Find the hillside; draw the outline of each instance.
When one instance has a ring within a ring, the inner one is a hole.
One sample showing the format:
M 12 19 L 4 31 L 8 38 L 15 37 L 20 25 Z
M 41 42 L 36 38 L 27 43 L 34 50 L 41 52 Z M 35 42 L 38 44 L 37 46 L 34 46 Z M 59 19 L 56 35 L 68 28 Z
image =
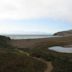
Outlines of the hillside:
M 0 47 L 8 47 L 9 45 L 9 43 L 11 39 L 8 37 L 0 35 Z
M 22 50 L 16 48 L 16 47 L 9 45 L 10 40 L 11 41 L 9 37 L 1 36 L 0 37 L 0 72 L 44 72 L 46 68 L 47 67 L 45 63 L 39 60 L 35 59 L 31 56 L 30 55 L 29 53 Z
M 0 72 L 44 72 L 45 68 L 46 68 L 46 64 L 36 59 L 32 58 L 33 57 L 26 55 L 29 54 L 25 52 L 17 49 L 13 50 L 15 49 L 4 48 L 0 48 Z
M 69 31 L 63 31 L 55 33 L 54 35 L 63 36 L 72 36 L 72 30 L 67 30 Z
M 70 44 L 71 46 L 72 42 L 72 36 L 60 37 L 50 38 L 34 39 L 18 40 L 10 40 L 10 38 L 2 36 L 0 39 L 0 43 L 1 41 L 0 46 L 1 44 L 0 53 L 0 72 L 46 72 L 50 71 L 55 72 L 72 72 L 72 53 L 67 54 L 63 53 L 60 53 L 53 51 L 48 50 L 48 47 L 55 46 L 63 46 L 68 44 L 68 45 Z

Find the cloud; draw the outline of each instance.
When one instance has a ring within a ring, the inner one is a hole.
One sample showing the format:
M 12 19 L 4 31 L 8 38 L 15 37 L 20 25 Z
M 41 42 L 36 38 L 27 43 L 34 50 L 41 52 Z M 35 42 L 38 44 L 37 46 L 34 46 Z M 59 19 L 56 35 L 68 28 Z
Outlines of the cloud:
M 72 7 L 71 9 L 72 5 L 71 2 L 72 4 L 72 0 L 0 0 L 0 19 L 24 19 L 39 18 L 49 18 L 60 19 L 65 20 L 72 21 Z

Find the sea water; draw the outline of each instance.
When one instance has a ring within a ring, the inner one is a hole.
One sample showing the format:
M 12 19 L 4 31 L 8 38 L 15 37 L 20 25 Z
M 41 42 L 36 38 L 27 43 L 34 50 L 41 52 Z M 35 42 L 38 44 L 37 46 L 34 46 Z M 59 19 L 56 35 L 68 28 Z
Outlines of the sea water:
M 48 35 L 5 35 L 11 38 L 12 39 L 32 39 L 43 38 L 47 38 L 54 37 L 56 36 Z

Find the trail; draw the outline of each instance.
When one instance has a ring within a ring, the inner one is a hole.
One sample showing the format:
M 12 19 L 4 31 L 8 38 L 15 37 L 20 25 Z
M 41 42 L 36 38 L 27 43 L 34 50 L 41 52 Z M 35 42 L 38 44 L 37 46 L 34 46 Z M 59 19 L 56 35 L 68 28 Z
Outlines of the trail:
M 53 68 L 52 63 L 50 62 L 46 62 L 47 66 L 47 69 L 43 72 L 51 72 Z
M 45 61 L 44 59 L 33 57 L 33 58 L 41 61 L 47 64 L 47 67 L 45 71 L 43 72 L 51 72 L 53 68 L 52 64 L 53 63 L 49 61 Z

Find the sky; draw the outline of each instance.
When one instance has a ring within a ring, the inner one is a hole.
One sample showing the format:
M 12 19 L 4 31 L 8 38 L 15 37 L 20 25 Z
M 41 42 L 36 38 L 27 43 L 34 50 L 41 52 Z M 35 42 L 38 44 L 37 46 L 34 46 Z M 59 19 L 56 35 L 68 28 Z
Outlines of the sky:
M 72 29 L 72 3 L 71 5 L 72 1 L 72 0 L 0 0 L 0 34 L 35 34 L 40 33 L 38 34 L 42 33 L 45 34 L 50 33 L 54 33 L 60 31 Z

